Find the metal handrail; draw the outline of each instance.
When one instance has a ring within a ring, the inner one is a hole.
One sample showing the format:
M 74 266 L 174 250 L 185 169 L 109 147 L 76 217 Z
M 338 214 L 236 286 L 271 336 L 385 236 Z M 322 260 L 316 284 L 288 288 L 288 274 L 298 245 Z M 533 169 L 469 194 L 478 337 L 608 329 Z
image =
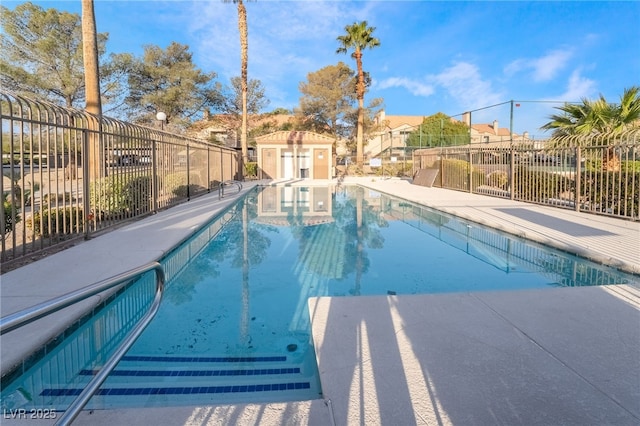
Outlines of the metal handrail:
M 238 192 L 242 191 L 243 187 L 241 182 L 234 180 L 226 180 L 228 181 L 221 182 L 219 186 L 219 199 L 223 198 L 224 196 L 224 187 L 230 185 L 234 184 L 239 187 L 238 188 Z
M 0 319 L 0 335 L 4 334 L 28 324 L 41 318 L 106 290 L 122 285 L 130 280 L 151 270 L 155 270 L 156 278 L 156 290 L 153 302 L 146 314 L 126 337 L 96 375 L 67 409 L 55 425 L 68 425 L 74 420 L 147 326 L 158 311 L 164 289 L 165 275 L 163 267 L 157 262 L 152 262 L 94 284 L 82 289 L 69 293 L 7 316 Z

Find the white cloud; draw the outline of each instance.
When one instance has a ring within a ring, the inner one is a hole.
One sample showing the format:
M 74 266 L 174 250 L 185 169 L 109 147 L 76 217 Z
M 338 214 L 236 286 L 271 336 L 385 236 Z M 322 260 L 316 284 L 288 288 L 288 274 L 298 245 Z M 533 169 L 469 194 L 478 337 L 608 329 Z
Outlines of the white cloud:
M 595 93 L 596 82 L 580 75 L 582 70 L 578 69 L 573 71 L 569 79 L 568 85 L 566 90 L 560 97 L 561 100 L 565 100 L 570 102 L 579 100 L 585 97 L 589 97 Z
M 473 64 L 465 62 L 459 62 L 436 75 L 430 77 L 431 80 L 445 88 L 450 95 L 462 106 L 469 109 L 481 107 L 498 103 L 503 101 L 503 94 L 494 90 L 489 80 L 483 79 L 477 66 Z
M 432 95 L 434 92 L 434 88 L 430 85 L 417 81 L 406 78 L 396 77 L 392 77 L 380 81 L 375 84 L 378 89 L 385 89 L 389 88 L 400 87 L 404 88 L 409 91 L 412 95 L 417 96 L 424 96 L 424 97 Z
M 505 67 L 504 71 L 506 75 L 510 76 L 519 72 L 528 70 L 532 70 L 532 76 L 534 81 L 548 81 L 554 78 L 560 70 L 564 68 L 574 53 L 570 50 L 558 49 L 538 58 L 522 58 L 514 60 Z
M 288 107 L 295 106 L 298 100 L 297 84 L 306 79 L 307 74 L 339 61 L 351 62 L 350 55 L 337 55 L 335 38 L 344 32 L 344 26 L 357 16 L 366 19 L 370 9 L 360 7 L 350 2 L 319 1 L 273 2 L 266 1 L 259 4 L 246 3 L 249 41 L 249 78 L 261 80 L 272 105 Z M 193 2 L 189 29 L 192 35 L 194 51 L 199 57 L 198 63 L 204 68 L 216 71 L 222 83 L 228 84 L 229 78 L 240 74 L 240 51 L 236 4 L 215 2 Z M 328 33 L 333 39 L 327 40 Z

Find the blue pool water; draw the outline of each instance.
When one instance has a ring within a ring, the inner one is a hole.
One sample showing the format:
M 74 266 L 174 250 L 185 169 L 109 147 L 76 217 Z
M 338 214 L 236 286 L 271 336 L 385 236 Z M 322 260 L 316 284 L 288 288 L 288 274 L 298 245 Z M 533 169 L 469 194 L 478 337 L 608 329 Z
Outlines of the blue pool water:
M 359 187 L 269 187 L 251 193 L 162 260 L 168 278 L 165 296 L 157 316 L 88 405 L 93 408 L 130 407 L 300 400 L 320 398 L 322 393 L 311 339 L 307 300 L 311 296 L 395 295 L 617 284 L 639 284 L 640 278 L 465 221 L 407 201 Z M 112 301 L 42 351 L 39 357 L 2 382 L 2 408 L 8 409 L 41 407 L 63 410 L 80 391 L 150 304 L 154 287 L 153 274 L 148 274 L 113 297 Z

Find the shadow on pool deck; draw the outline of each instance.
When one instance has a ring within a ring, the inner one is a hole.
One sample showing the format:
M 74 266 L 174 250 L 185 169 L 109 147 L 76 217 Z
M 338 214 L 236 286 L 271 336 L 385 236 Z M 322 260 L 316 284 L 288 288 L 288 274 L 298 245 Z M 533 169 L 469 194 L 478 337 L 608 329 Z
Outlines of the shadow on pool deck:
M 335 425 L 368 424 L 587 424 L 640 424 L 640 290 L 631 286 L 617 286 L 413 296 L 374 296 L 347 298 L 313 298 L 309 300 L 313 333 L 325 398 L 331 403 L 320 400 L 289 403 L 83 411 L 75 424 L 97 425 L 128 424 L 189 425 L 218 424 L 290 424 L 331 425 L 335 418 Z M 2 276 L 2 315 L 153 260 L 182 240 L 224 206 L 211 197 L 204 197 L 82 244 Z M 630 271 L 640 273 L 640 224 L 636 223 L 459 192 L 415 186 L 399 179 L 375 180 L 366 178 L 345 180 L 420 203 Z M 68 319 L 61 313 L 45 322 L 2 337 L 3 372 L 9 361 L 20 359 L 17 352 L 42 345 L 41 341 L 64 326 Z M 51 424 L 51 421 L 5 419 L 2 424 Z M 552 216 L 557 219 L 539 223 L 536 215 Z M 567 221 L 582 232 L 571 231 L 559 221 Z M 508 209 L 522 209 L 515 216 Z M 45 294 L 41 282 L 49 282 Z

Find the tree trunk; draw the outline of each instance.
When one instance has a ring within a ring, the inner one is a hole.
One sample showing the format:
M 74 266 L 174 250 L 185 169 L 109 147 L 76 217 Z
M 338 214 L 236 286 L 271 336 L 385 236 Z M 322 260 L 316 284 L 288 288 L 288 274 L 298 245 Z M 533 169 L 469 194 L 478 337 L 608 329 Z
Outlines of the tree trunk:
M 83 153 L 83 167 L 88 167 L 89 173 L 85 173 L 84 176 L 88 176 L 93 179 L 104 175 L 104 153 L 100 146 L 100 120 L 102 112 L 100 94 L 97 34 L 93 0 L 82 0 L 82 32 L 83 54 L 85 85 L 85 110 L 95 116 L 95 120 L 89 120 L 88 151 Z
M 358 103 L 357 131 L 356 140 L 357 143 L 356 148 L 357 151 L 356 156 L 356 163 L 358 168 L 362 168 L 364 163 L 363 150 L 364 150 L 363 143 L 364 115 L 364 73 L 362 65 L 362 53 L 358 50 L 353 54 L 356 60 L 358 77 L 357 80 L 356 92 Z
M 241 136 L 242 161 L 240 171 L 243 177 L 245 173 L 244 167 L 248 161 L 247 121 L 247 103 L 248 81 L 248 74 L 247 70 L 248 66 L 248 35 L 246 9 L 242 1 L 243 0 L 238 0 L 237 4 L 238 8 L 238 23 L 240 36 L 241 54 L 241 78 L 242 100 L 242 113 Z

